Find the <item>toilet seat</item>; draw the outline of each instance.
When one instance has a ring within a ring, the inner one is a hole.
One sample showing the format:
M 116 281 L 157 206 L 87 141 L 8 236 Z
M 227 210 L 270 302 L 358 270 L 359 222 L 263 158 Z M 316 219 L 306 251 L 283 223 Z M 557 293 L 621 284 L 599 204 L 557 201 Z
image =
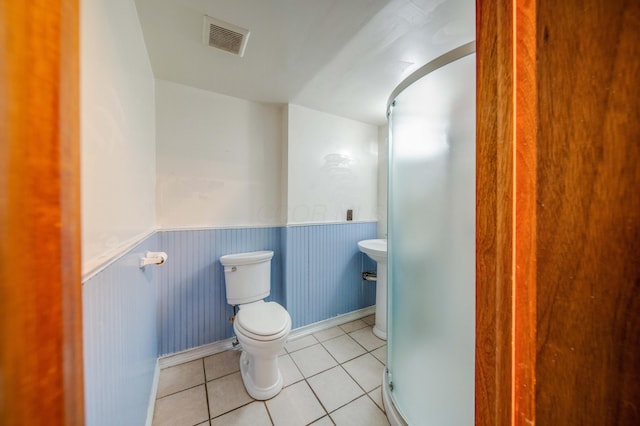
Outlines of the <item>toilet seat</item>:
M 291 319 L 288 313 L 282 306 L 275 302 L 268 302 L 260 301 L 250 304 L 242 305 L 234 321 L 234 327 L 237 333 L 239 332 L 251 339 L 262 341 L 266 341 L 275 340 L 285 335 L 290 331 Z

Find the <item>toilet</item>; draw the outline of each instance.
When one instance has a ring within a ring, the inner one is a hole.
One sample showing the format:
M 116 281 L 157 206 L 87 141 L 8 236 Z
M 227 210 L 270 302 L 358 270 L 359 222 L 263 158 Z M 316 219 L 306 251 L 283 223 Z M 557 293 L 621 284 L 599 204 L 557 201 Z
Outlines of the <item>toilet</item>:
M 283 386 L 283 379 L 278 364 L 278 356 L 284 345 L 291 329 L 291 319 L 289 314 L 282 306 L 275 302 L 266 302 L 262 300 L 270 295 L 270 274 L 273 251 L 258 251 L 221 256 L 220 261 L 224 268 L 227 304 L 240 306 L 233 323 L 234 331 L 241 346 L 240 369 L 243 382 L 247 391 L 254 399 L 261 400 L 270 399 L 279 393 Z

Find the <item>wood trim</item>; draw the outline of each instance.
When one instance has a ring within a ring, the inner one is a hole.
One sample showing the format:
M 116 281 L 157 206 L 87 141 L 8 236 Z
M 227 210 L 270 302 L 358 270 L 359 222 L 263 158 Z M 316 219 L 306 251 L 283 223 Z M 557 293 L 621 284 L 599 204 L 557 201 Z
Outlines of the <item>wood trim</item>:
M 477 76 L 476 223 L 476 403 L 476 425 L 498 426 L 511 424 L 513 416 L 512 391 L 513 286 L 512 282 L 514 262 L 513 244 L 514 226 L 513 220 L 514 126 L 513 6 L 510 0 L 481 1 L 476 2 L 477 24 Z
M 514 140 L 515 146 L 514 155 L 514 209 L 513 214 L 515 227 L 513 244 L 515 265 L 514 269 L 513 330 L 513 421 L 515 425 L 535 425 L 535 374 L 536 352 L 536 180 L 537 161 L 536 157 L 537 107 L 536 62 L 536 0 L 514 0 L 515 7 L 514 38 L 514 56 L 515 74 L 514 91 L 515 105 Z
M 83 424 L 82 325 L 80 267 L 79 148 L 79 101 L 78 0 L 35 0 L 27 2 L 1 2 L 0 7 L 0 176 L 0 309 L 2 316 L 0 323 L 0 416 L 4 425 L 32 424 L 36 416 L 54 425 Z

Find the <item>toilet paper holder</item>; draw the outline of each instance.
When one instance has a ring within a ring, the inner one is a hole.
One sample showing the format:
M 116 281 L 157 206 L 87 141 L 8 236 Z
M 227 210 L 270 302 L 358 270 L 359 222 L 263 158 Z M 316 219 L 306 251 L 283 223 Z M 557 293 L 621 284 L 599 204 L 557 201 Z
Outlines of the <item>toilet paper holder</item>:
M 144 268 L 149 265 L 161 265 L 165 263 L 167 259 L 167 253 L 163 252 L 155 252 L 147 251 L 144 257 L 140 259 L 140 265 L 139 263 L 140 268 Z

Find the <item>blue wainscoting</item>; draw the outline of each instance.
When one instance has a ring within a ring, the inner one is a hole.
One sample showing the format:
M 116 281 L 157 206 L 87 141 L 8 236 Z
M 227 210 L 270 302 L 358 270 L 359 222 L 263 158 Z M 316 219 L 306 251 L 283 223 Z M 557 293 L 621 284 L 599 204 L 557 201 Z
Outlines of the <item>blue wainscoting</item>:
M 284 304 L 284 292 L 282 276 L 282 266 L 281 227 L 262 228 L 218 229 L 163 231 L 158 232 L 159 243 L 162 251 L 168 252 L 168 261 L 159 271 L 159 304 L 158 319 L 159 333 L 158 354 L 162 355 L 177 352 L 228 338 L 233 335 L 233 328 L 229 320 L 233 313 L 233 309 L 226 301 L 223 269 L 219 261 L 220 257 L 227 254 L 264 250 L 274 250 L 274 255 L 271 266 L 271 295 L 269 299 Z
M 357 242 L 363 239 L 376 238 L 377 226 L 375 222 L 365 223 L 337 224 L 258 228 L 158 231 L 160 250 L 168 252 L 169 260 L 158 272 L 159 295 L 158 320 L 159 332 L 158 355 L 164 355 L 181 351 L 228 338 L 233 335 L 233 328 L 229 320 L 234 311 L 226 302 L 223 269 L 218 260 L 222 255 L 267 249 L 275 251 L 271 269 L 271 294 L 270 298 L 285 306 L 292 316 L 293 327 L 298 327 L 375 304 L 375 283 L 361 281 L 360 271 L 375 269 L 375 263 L 358 251 Z
M 286 248 L 285 269 L 286 307 L 292 318 L 292 327 L 296 328 L 369 306 L 375 304 L 375 282 L 361 280 L 361 271 L 376 270 L 375 262 L 359 251 L 356 242 L 366 239 L 376 238 L 377 224 L 373 223 L 362 223 L 292 226 L 286 228 Z
M 112 264 L 83 283 L 83 333 L 86 424 L 91 426 L 106 425 L 141 425 L 145 423 L 157 357 L 157 267 L 148 267 L 144 270 L 139 268 L 139 260 L 147 250 L 158 251 L 156 235 L 151 235 Z
M 375 304 L 375 283 L 360 280 L 360 272 L 375 269 L 375 263 L 359 252 L 357 246 L 358 240 L 376 238 L 376 223 L 356 223 L 262 228 L 160 231 L 150 236 L 103 270 L 83 283 L 83 321 L 86 424 L 92 426 L 107 425 L 144 424 L 151 390 L 157 357 L 225 339 L 232 336 L 232 326 L 228 321 L 233 309 L 226 302 L 223 270 L 219 262 L 221 255 L 267 249 L 273 251 L 270 299 L 282 304 L 291 314 L 294 328 Z M 169 260 L 163 265 L 139 269 L 139 261 L 146 251 L 167 251 Z

